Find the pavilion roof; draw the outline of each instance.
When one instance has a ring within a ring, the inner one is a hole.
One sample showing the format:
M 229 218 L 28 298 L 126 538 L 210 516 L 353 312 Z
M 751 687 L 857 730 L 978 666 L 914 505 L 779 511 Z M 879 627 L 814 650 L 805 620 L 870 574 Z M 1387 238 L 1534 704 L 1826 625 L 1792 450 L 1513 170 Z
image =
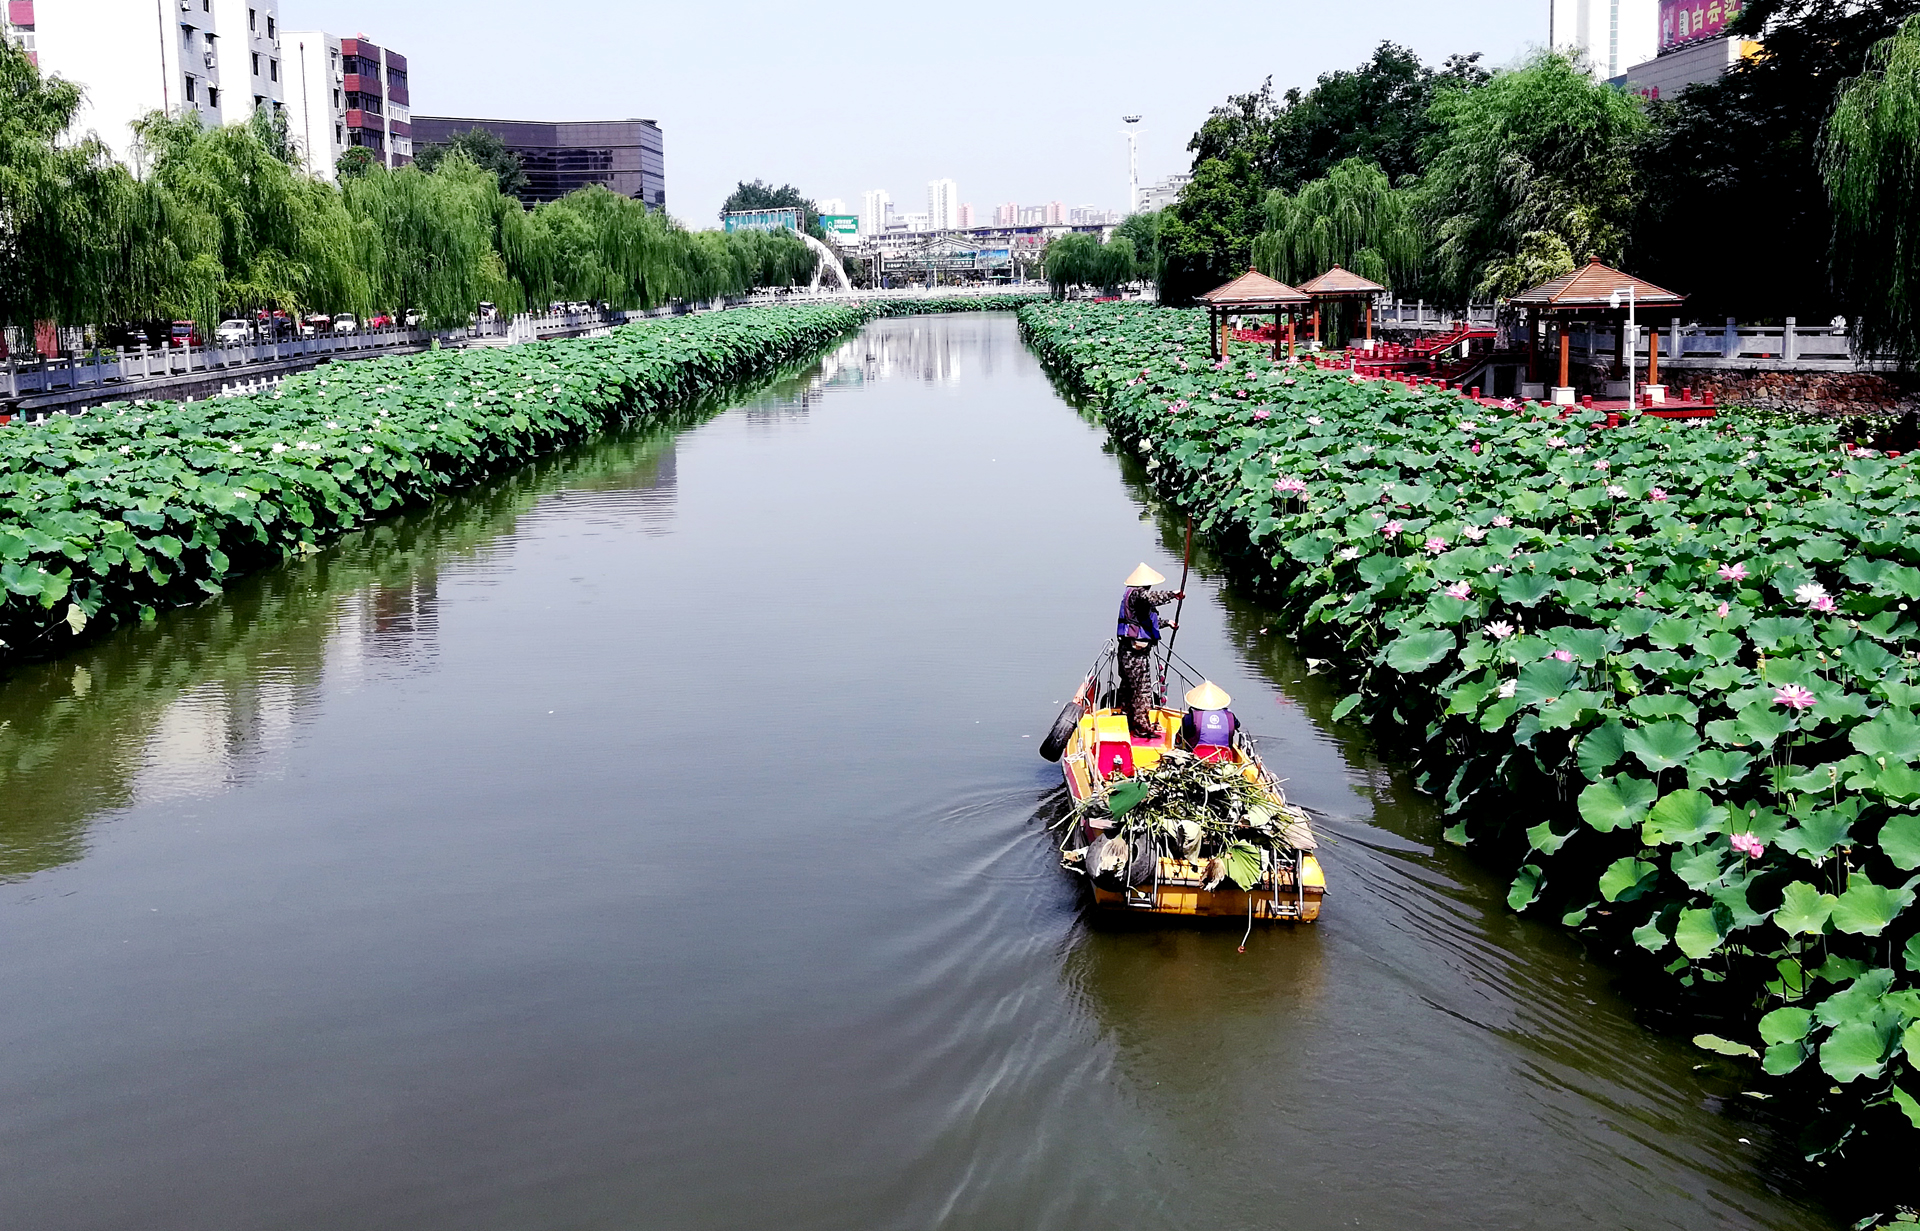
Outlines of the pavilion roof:
M 1264 307 L 1271 308 L 1310 303 L 1309 297 L 1300 291 L 1254 270 L 1250 271 L 1212 291 L 1197 297 L 1199 301 L 1217 307 L 1254 309 Z
M 1345 269 L 1336 263 L 1324 273 L 1302 284 L 1298 289 L 1314 298 L 1334 298 L 1360 296 L 1383 293 L 1387 288 Z
M 1554 309 L 1607 307 L 1614 292 L 1632 285 L 1638 306 L 1678 305 L 1687 298 L 1606 265 L 1594 257 L 1586 266 L 1511 297 L 1508 302 L 1515 305 Z

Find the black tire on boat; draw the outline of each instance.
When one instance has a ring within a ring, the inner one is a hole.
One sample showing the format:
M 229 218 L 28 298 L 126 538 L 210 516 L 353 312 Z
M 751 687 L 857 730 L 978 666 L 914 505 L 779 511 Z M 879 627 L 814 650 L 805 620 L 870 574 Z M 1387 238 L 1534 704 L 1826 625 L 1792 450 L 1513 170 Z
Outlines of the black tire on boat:
M 1084 712 L 1082 705 L 1078 700 L 1068 702 L 1056 719 L 1050 732 L 1040 747 L 1040 755 L 1049 762 L 1059 761 Z
M 1151 834 L 1142 832 L 1134 837 L 1131 849 L 1132 858 L 1128 871 L 1128 883 L 1135 888 L 1152 883 L 1157 859 L 1156 843 Z

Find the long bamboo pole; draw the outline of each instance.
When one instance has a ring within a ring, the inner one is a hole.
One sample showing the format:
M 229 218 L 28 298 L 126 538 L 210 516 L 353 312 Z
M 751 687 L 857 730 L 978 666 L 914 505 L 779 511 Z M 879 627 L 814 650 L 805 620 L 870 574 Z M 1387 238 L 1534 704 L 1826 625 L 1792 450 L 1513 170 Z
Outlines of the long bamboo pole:
M 1193 522 L 1190 516 L 1187 529 L 1182 575 L 1179 588 L 1172 633 L 1168 639 L 1158 689 L 1158 704 L 1166 704 L 1166 682 L 1173 654 L 1173 645 L 1179 633 L 1190 566 L 1193 538 Z

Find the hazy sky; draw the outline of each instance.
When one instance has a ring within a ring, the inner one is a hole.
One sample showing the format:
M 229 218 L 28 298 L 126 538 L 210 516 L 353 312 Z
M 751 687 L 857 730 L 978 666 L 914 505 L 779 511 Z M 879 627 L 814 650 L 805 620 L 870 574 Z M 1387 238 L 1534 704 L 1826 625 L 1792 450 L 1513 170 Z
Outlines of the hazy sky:
M 813 198 L 841 197 L 856 211 L 862 191 L 885 187 L 901 212 L 924 210 L 926 180 L 952 176 L 964 201 L 987 213 L 1000 201 L 1124 207 L 1127 172 L 1120 114 L 1140 113 L 1142 182 L 1187 169 L 1186 142 L 1211 106 L 1272 74 L 1277 91 L 1362 62 L 1382 38 L 1404 43 L 1434 64 L 1455 52 L 1482 51 L 1488 64 L 1508 63 L 1547 38 L 1548 0 L 1314 0 L 1252 0 L 1230 4 L 1052 3 L 777 3 L 634 4 L 603 0 L 459 0 L 281 0 L 285 27 L 366 36 L 409 57 L 413 109 L 418 113 L 532 119 L 652 118 L 664 128 L 668 210 L 695 227 L 712 225 L 722 199 L 740 178 L 792 183 Z

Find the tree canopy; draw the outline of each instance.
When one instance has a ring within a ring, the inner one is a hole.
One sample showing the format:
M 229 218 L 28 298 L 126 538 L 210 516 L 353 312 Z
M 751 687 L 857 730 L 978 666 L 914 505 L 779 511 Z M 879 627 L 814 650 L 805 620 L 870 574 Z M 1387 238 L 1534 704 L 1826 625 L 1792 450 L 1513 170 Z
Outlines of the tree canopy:
M 1895 356 L 1904 370 L 1920 362 L 1920 214 L 1916 214 L 1916 191 L 1920 189 L 1920 16 L 1914 16 L 1870 52 L 1865 71 L 1844 89 L 1828 126 L 1825 159 L 1826 184 L 1834 214 L 1833 275 L 1859 310 L 1859 346 Z
M 501 194 L 525 198 L 530 185 L 523 160 L 507 147 L 503 139 L 486 129 L 477 126 L 454 134 L 446 142 L 422 145 L 415 150 L 413 164 L 429 174 L 436 171 L 444 159 L 456 153 L 465 157 L 469 162 L 495 174 Z
M 744 211 L 793 208 L 801 211 L 803 231 L 818 238 L 825 237 L 819 222 L 819 215 L 814 203 L 789 183 L 776 189 L 756 178 L 753 182 L 740 181 L 721 206 L 719 215 L 723 220 L 727 213 Z
M 1056 297 L 1075 286 L 1100 288 L 1110 293 L 1140 277 L 1140 267 L 1132 238 L 1117 234 L 1104 244 L 1095 233 L 1070 233 L 1053 240 L 1043 253 L 1045 275 Z

